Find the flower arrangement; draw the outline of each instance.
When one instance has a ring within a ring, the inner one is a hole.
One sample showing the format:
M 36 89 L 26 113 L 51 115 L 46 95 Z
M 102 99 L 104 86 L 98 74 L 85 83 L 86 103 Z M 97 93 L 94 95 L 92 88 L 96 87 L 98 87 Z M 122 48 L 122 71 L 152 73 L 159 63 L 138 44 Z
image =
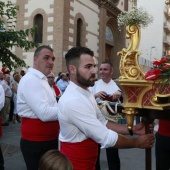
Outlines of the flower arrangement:
M 164 85 L 168 85 L 170 81 L 170 56 L 164 56 L 159 60 L 157 60 L 153 61 L 153 68 L 146 73 L 145 75 L 145 79 L 147 80 L 151 80 L 153 81 L 158 80 L 160 85 L 160 83 L 163 83 Z M 163 89 L 166 86 L 161 86 L 162 91 Z
M 149 24 L 153 22 L 153 16 L 152 16 L 146 11 L 141 7 L 139 8 L 135 7 L 129 12 L 125 11 L 120 13 L 118 16 L 117 21 L 118 19 L 118 29 L 121 30 L 124 25 L 127 26 L 135 25 L 139 25 L 143 28 L 147 27 Z

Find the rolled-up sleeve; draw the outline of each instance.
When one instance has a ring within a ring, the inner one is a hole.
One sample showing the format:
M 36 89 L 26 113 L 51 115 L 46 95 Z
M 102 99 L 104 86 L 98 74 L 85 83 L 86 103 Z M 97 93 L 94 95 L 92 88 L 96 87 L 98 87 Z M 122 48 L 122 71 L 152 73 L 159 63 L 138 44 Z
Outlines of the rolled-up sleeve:
M 95 114 L 95 110 L 87 106 L 85 107 L 83 102 L 78 101 L 74 100 L 75 101 L 70 101 L 67 103 L 67 107 L 64 107 L 63 109 L 64 113 L 71 123 L 72 124 L 76 126 L 87 138 L 91 138 L 92 139 L 101 145 L 102 148 L 106 148 L 114 146 L 117 141 L 118 137 L 118 135 L 117 133 L 113 131 L 108 129 L 104 124 L 107 123 L 107 121 L 103 122 L 104 123 L 103 125 L 101 121 L 97 119 L 97 115 Z

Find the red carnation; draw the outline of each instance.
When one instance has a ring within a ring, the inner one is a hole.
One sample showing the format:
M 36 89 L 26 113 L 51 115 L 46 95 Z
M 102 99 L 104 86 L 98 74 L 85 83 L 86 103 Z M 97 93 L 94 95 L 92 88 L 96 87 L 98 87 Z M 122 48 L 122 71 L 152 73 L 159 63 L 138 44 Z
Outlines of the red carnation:
M 149 70 L 145 75 L 145 79 L 148 80 L 153 80 L 157 79 L 160 75 L 161 74 L 161 70 L 157 68 L 156 68 Z
M 170 68 L 170 64 L 168 63 L 161 69 L 164 70 L 169 69 Z
M 165 56 L 161 56 L 163 57 L 161 59 L 162 63 L 166 63 L 168 60 L 169 59 Z
M 163 60 L 157 60 L 153 62 L 153 64 L 159 66 L 163 64 L 164 62 L 161 61 Z

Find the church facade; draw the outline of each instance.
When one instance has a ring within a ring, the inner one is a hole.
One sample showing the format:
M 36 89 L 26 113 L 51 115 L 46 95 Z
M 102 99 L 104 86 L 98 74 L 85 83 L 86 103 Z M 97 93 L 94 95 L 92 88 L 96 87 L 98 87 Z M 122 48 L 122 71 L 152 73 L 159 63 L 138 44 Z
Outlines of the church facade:
M 125 31 L 118 31 L 117 20 L 117 16 L 121 11 L 128 10 L 131 3 L 127 0 L 47 0 L 10 0 L 20 6 L 19 7 L 19 13 L 18 11 L 16 30 L 30 28 L 36 25 L 38 28 L 38 33 L 33 37 L 33 41 L 37 42 L 43 45 L 50 45 L 54 50 L 56 57 L 55 64 L 53 72 L 57 75 L 61 71 L 67 71 L 65 64 L 64 56 L 69 49 L 74 46 L 84 46 L 89 48 L 94 51 L 94 54 L 98 64 L 99 64 L 103 61 L 110 61 L 113 63 L 114 71 L 114 77 L 116 78 L 120 76 L 119 69 L 119 63 L 120 59 L 117 55 L 118 51 L 125 47 Z M 26 52 L 19 48 L 15 48 L 15 53 L 20 57 L 25 60 L 28 66 L 33 66 L 33 60 L 34 48 L 28 52 Z

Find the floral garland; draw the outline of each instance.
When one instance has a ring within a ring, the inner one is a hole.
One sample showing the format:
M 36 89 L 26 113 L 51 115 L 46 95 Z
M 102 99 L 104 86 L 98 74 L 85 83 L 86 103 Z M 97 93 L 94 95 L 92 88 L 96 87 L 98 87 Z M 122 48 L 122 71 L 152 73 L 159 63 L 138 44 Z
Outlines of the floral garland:
M 153 68 L 150 70 L 145 74 L 145 78 L 146 80 L 150 80 L 163 79 L 161 80 L 169 79 L 170 77 L 170 57 L 168 56 L 164 56 L 159 60 L 157 60 L 153 61 Z
M 162 83 L 163 84 L 160 89 L 160 90 L 164 90 L 162 89 L 167 85 L 169 85 L 170 79 L 170 56 L 164 56 L 159 60 L 157 60 L 153 61 L 153 68 L 146 73 L 145 75 L 145 79 L 147 80 L 156 81 L 156 80 L 160 82 L 158 84 Z
M 118 22 L 118 29 L 121 30 L 123 26 L 139 25 L 143 28 L 147 27 L 149 24 L 153 22 L 153 16 L 152 16 L 146 11 L 141 7 L 139 8 L 135 7 L 129 12 L 125 11 L 120 13 L 117 18 Z

